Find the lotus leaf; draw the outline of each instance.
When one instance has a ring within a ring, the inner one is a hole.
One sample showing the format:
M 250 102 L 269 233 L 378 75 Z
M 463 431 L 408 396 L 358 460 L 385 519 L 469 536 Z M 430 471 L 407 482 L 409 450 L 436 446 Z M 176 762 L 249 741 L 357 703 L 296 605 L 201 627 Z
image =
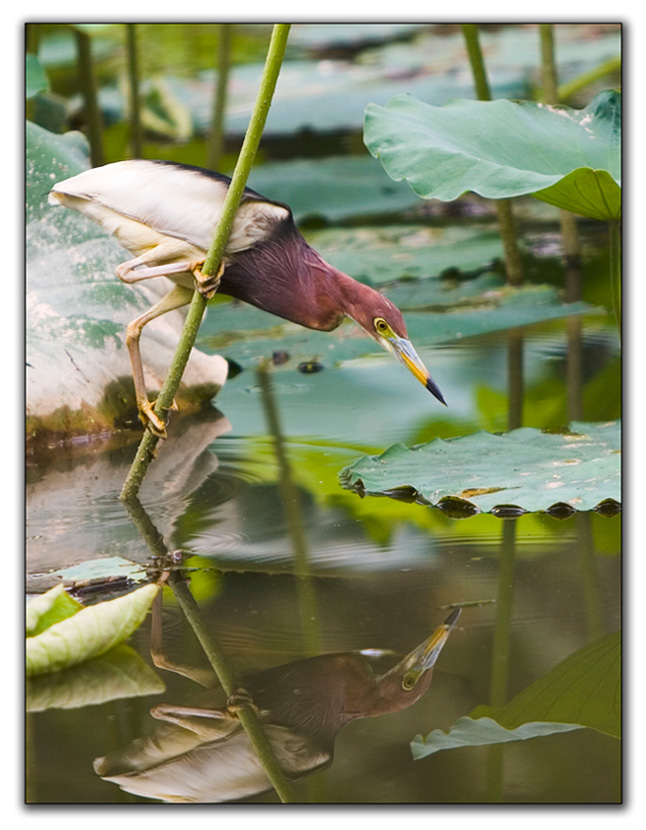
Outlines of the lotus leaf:
M 511 506 L 524 511 L 545 511 L 558 505 L 567 511 L 593 509 L 603 501 L 621 502 L 621 477 L 620 422 L 603 424 L 572 423 L 568 434 L 549 434 L 533 428 L 523 428 L 501 435 L 482 432 L 450 440 L 439 439 L 409 448 L 401 444 L 392 446 L 379 456 L 365 456 L 343 470 L 340 475 L 344 486 L 355 489 L 362 494 L 402 497 L 445 508 L 453 504 L 484 512 L 498 512 Z
M 612 90 L 601 93 L 583 110 L 549 106 L 535 102 L 503 100 L 487 101 L 453 100 L 440 107 L 427 104 L 406 95 L 393 98 L 384 108 L 370 103 L 366 109 L 364 140 L 371 153 L 380 159 L 389 176 L 397 181 L 405 179 L 420 197 L 451 201 L 470 189 L 484 197 L 498 199 L 530 194 L 553 204 L 595 219 L 614 220 L 621 216 L 621 94 Z
M 26 643 L 26 664 L 28 677 L 55 672 L 83 662 L 106 652 L 129 637 L 142 622 L 159 590 L 159 585 L 149 584 L 122 597 L 85 608 L 55 624 L 35 636 L 28 637 Z

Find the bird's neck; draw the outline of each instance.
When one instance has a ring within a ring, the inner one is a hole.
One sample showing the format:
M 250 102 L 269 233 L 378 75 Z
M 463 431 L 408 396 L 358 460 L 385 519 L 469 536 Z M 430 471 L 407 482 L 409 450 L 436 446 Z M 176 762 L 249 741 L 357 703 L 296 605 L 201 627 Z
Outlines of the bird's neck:
M 315 250 L 310 247 L 293 224 L 282 228 L 280 234 L 251 249 L 238 253 L 226 268 L 221 281 L 220 292 L 235 297 L 271 313 L 312 329 L 330 331 L 338 327 L 346 315 L 356 320 L 361 308 L 360 284 L 325 261 Z

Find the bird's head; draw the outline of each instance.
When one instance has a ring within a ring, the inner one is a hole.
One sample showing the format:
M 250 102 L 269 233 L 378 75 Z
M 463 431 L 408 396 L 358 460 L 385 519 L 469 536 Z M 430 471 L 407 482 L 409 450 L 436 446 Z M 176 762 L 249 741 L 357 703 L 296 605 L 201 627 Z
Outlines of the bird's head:
M 456 607 L 442 625 L 438 626 L 428 638 L 407 655 L 395 666 L 375 681 L 372 688 L 372 695 L 368 714 L 375 715 L 403 710 L 417 701 L 430 686 L 435 666 L 442 650 L 461 613 L 461 609 Z
M 442 404 L 446 405 L 443 395 L 418 355 L 409 338 L 403 316 L 397 307 L 387 298 L 368 286 L 355 283 L 359 288 L 357 299 L 347 313 L 357 323 L 386 350 L 399 359 L 409 370 Z

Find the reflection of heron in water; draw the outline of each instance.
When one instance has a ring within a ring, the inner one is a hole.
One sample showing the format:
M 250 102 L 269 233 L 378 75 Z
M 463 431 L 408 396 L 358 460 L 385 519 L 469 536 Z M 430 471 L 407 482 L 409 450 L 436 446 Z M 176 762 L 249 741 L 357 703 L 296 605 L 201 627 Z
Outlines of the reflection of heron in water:
M 267 738 L 285 775 L 292 779 L 309 773 L 332 761 L 335 737 L 341 728 L 354 719 L 397 712 L 414 704 L 430 686 L 437 659 L 461 612 L 458 607 L 426 640 L 384 674 L 375 674 L 369 653 L 355 652 L 322 655 L 297 661 L 243 678 L 244 689 L 261 717 Z M 190 708 L 163 704 L 150 711 L 153 716 L 163 721 L 151 735 L 137 739 L 124 749 L 95 760 L 95 771 L 105 779 L 117 783 L 127 792 L 168 801 L 216 802 L 236 800 L 262 792 L 270 787 L 269 781 L 235 713 L 239 700 L 233 697 L 224 708 L 210 708 L 211 691 L 200 707 Z

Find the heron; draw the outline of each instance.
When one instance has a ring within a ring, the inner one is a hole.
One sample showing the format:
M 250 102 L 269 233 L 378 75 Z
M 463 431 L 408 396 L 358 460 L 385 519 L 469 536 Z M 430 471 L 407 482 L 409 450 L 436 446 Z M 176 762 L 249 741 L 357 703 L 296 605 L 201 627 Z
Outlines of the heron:
M 269 780 L 238 719 L 239 707 L 250 705 L 257 711 L 266 736 L 285 775 L 291 779 L 305 776 L 329 764 L 333 760 L 335 740 L 340 730 L 353 720 L 404 711 L 418 701 L 430 687 L 438 658 L 462 611 L 457 606 L 430 636 L 387 671 L 378 674 L 374 668 L 375 658 L 383 652 L 371 650 L 324 654 L 288 663 L 240 678 L 243 687 L 222 706 L 212 705 L 213 691 L 203 692 L 195 707 L 158 703 L 150 712 L 160 723 L 151 734 L 137 738 L 127 746 L 94 760 L 95 772 L 128 792 L 169 801 L 220 802 L 250 797 L 270 787 Z
M 131 159 L 92 168 L 56 184 L 49 194 L 48 203 L 68 207 L 88 217 L 110 234 L 134 257 L 116 267 L 116 277 L 129 284 L 165 275 L 175 284 L 158 302 L 127 325 L 126 336 L 139 415 L 143 423 L 155 435 L 165 437 L 165 422 L 155 413 L 146 390 L 139 343 L 143 328 L 152 320 L 172 310 L 189 304 L 196 289 L 209 299 L 217 292 L 243 301 L 272 314 L 311 329 L 331 332 L 348 316 L 386 350 L 395 355 L 442 404 L 447 405 L 442 394 L 411 343 L 402 314 L 390 300 L 370 286 L 360 283 L 327 262 L 308 244 L 295 225 L 293 213 L 285 203 L 266 198 L 248 187 L 244 190 L 217 273 L 211 277 L 201 271 L 220 217 L 231 178 L 204 168 L 169 161 Z

